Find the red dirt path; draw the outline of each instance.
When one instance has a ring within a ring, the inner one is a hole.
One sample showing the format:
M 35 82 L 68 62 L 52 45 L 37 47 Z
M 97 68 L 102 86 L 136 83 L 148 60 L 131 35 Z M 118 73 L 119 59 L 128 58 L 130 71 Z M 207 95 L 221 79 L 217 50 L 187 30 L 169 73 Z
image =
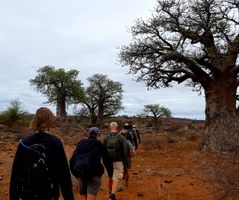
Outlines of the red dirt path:
M 128 188 L 123 187 L 123 191 L 117 193 L 117 199 L 120 200 L 203 200 L 234 200 L 239 199 L 237 185 L 239 181 L 238 173 L 239 165 L 234 162 L 234 153 L 224 153 L 216 154 L 201 152 L 198 147 L 199 143 L 198 141 L 193 141 L 183 140 L 182 142 L 170 143 L 164 145 L 159 149 L 145 151 L 142 145 L 137 152 L 137 156 L 133 159 L 133 165 L 130 174 L 130 183 Z M 11 171 L 11 167 L 14 156 L 17 143 L 2 139 L 0 141 L 0 200 L 7 200 L 8 198 L 9 179 Z M 104 175 L 102 186 L 97 199 L 99 200 L 108 199 L 107 194 L 108 192 L 106 184 L 107 179 Z M 74 145 L 66 144 L 65 148 L 68 158 L 70 157 L 74 149 Z M 77 189 L 74 178 L 73 179 L 75 195 L 75 199 L 79 199 Z

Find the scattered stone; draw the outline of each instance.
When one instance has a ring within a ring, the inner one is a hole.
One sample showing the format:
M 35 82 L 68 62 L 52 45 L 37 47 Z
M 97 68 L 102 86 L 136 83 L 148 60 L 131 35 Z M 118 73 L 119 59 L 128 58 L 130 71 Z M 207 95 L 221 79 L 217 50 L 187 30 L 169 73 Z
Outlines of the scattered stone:
M 155 171 L 151 173 L 151 176 L 163 176 L 163 174 L 161 172 Z
M 0 180 L 3 180 L 3 176 L 0 176 Z
M 172 179 L 167 179 L 163 181 L 166 183 L 172 183 Z
M 138 191 L 137 196 L 142 197 L 144 197 L 144 193 L 143 192 L 139 192 Z
M 175 140 L 171 139 L 173 138 L 168 138 L 168 141 L 166 142 L 171 143 L 175 143 Z

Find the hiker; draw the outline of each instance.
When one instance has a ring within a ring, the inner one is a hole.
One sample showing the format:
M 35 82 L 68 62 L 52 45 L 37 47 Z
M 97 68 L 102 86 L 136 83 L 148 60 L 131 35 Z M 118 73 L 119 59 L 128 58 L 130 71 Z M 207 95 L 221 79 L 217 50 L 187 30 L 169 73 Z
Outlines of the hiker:
M 139 132 L 137 128 L 136 129 L 136 125 L 133 125 L 132 127 L 132 131 L 134 134 L 137 141 L 137 148 L 135 149 L 138 149 L 138 147 L 141 142 L 141 140 Z
M 104 138 L 103 142 L 107 148 L 111 158 L 113 162 L 113 169 L 114 167 L 113 176 L 113 181 L 111 186 L 109 197 L 110 200 L 114 200 L 116 199 L 116 195 L 115 194 L 120 183 L 120 182 L 123 178 L 124 165 L 126 164 L 127 144 L 126 140 L 123 136 L 119 134 L 118 130 L 118 126 L 116 122 L 111 122 L 110 125 L 110 133 L 106 134 Z
M 103 143 L 99 141 L 100 137 L 100 131 L 97 127 L 93 127 L 89 129 L 89 134 L 88 139 L 84 139 L 78 142 L 77 146 L 70 160 L 70 168 L 73 175 L 78 179 L 80 191 L 80 199 L 89 200 L 96 200 L 97 194 L 100 188 L 101 184 L 101 179 L 104 172 L 104 168 L 101 162 L 101 158 L 108 174 L 108 183 L 109 187 L 112 183 L 113 169 L 113 164 L 106 148 Z
M 126 164 L 124 166 L 124 172 L 125 186 L 128 187 L 129 181 L 129 169 L 131 169 L 132 163 L 132 157 L 134 157 L 136 155 L 135 148 L 130 141 L 126 139 L 127 143 L 127 155 Z M 128 131 L 126 130 L 122 130 L 121 133 L 122 136 L 126 138 L 127 138 Z
M 52 112 L 47 107 L 40 107 L 36 112 L 30 125 L 30 130 L 34 132 L 27 137 L 21 139 L 17 148 L 13 163 L 10 184 L 10 200 L 58 200 L 61 192 L 63 196 L 64 200 L 74 200 L 72 188 L 71 176 L 65 152 L 61 140 L 49 133 L 50 129 L 56 121 L 56 119 Z
M 126 139 L 129 140 L 134 146 L 136 150 L 138 148 L 138 144 L 135 132 L 132 130 L 132 125 L 127 123 L 124 125 L 124 131 L 125 129 L 128 133 Z

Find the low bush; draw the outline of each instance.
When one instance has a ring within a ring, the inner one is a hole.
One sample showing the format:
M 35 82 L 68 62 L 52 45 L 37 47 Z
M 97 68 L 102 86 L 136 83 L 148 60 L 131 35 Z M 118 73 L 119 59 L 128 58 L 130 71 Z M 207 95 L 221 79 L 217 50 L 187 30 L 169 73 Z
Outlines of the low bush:
M 27 119 L 28 113 L 22 110 L 20 105 L 20 101 L 19 100 L 15 100 L 11 102 L 9 107 L 4 111 L 0 113 L 0 122 L 7 125 L 11 126 L 16 123 L 23 126 L 27 125 L 28 121 L 28 117 Z
M 182 136 L 186 136 L 188 134 L 189 130 L 187 127 L 183 127 L 178 129 L 174 132 L 175 135 Z
M 146 150 L 150 150 L 161 149 L 161 146 L 164 144 L 168 143 L 168 137 L 164 135 L 158 134 L 144 134 L 143 137 L 141 137 L 142 144 L 144 149 Z

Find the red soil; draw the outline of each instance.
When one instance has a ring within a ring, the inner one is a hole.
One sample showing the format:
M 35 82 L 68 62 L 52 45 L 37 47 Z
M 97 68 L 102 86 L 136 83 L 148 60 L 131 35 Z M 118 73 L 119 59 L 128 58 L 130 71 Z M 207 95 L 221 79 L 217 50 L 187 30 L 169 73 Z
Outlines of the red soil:
M 199 140 L 191 141 L 185 139 L 172 143 L 161 144 L 159 149 L 146 150 L 142 144 L 133 160 L 133 165 L 130 171 L 130 182 L 129 187 L 125 187 L 122 181 L 123 191 L 116 194 L 118 200 L 205 200 L 234 200 L 239 199 L 239 177 L 238 172 L 239 166 L 234 157 L 234 153 L 207 153 L 199 150 Z M 17 143 L 3 137 L 0 137 L 0 199 L 5 200 L 9 199 L 8 189 L 12 163 L 16 149 Z M 108 192 L 106 182 L 107 178 L 104 175 L 102 186 L 97 199 L 101 200 L 109 198 L 107 196 Z M 72 143 L 67 142 L 64 147 L 69 159 L 75 147 Z M 75 197 L 79 199 L 76 183 L 73 177 Z M 64 137 L 65 141 L 75 140 L 74 138 L 70 138 Z

